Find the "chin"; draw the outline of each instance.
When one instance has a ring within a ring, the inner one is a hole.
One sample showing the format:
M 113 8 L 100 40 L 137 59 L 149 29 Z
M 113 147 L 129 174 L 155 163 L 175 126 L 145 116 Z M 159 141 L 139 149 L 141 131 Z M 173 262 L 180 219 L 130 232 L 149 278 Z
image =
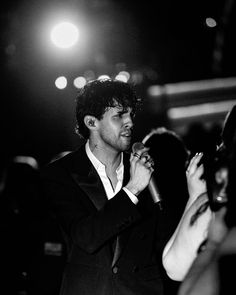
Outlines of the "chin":
M 131 142 L 131 137 L 123 137 L 121 142 L 120 143 L 120 150 L 122 151 L 126 151 L 130 148 Z
M 130 140 L 121 147 L 123 147 L 123 151 L 127 151 L 130 147 L 131 143 L 131 140 Z

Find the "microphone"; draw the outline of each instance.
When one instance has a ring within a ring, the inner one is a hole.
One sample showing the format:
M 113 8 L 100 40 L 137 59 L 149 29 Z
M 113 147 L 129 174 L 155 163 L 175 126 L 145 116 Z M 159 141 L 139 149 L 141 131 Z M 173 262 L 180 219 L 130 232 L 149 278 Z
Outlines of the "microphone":
M 162 211 L 161 197 L 156 183 L 152 175 L 149 183 L 148 186 L 148 188 L 150 193 L 153 201 L 154 203 L 158 203 L 159 206 Z M 144 144 L 140 142 L 137 142 L 133 144 L 132 148 L 132 152 L 134 153 L 139 151 L 144 148 Z
M 135 142 L 132 146 L 132 152 L 134 153 L 138 151 L 143 149 L 144 148 L 144 144 L 140 142 Z
M 152 197 L 154 203 L 158 203 L 159 206 L 162 211 L 161 197 L 156 183 L 152 175 L 149 183 L 148 186 L 148 188 L 150 193 Z

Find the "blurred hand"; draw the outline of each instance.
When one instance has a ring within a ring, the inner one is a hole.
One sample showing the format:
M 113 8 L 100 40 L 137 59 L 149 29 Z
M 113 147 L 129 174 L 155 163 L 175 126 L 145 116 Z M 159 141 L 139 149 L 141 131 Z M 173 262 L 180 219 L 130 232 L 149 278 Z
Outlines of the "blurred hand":
M 191 160 L 186 171 L 187 182 L 189 194 L 190 199 L 193 201 L 200 195 L 207 192 L 206 181 L 202 178 L 204 171 L 204 169 L 203 164 L 199 165 L 199 163 L 203 155 L 202 153 L 197 153 Z

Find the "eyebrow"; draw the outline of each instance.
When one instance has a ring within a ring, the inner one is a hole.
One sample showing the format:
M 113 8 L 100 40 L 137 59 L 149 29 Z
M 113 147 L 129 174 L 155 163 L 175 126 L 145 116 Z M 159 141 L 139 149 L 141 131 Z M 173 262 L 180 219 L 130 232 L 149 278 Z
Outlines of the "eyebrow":
M 122 108 L 124 109 L 118 110 L 117 109 L 117 113 L 121 114 L 129 112 L 127 111 L 129 110 Z

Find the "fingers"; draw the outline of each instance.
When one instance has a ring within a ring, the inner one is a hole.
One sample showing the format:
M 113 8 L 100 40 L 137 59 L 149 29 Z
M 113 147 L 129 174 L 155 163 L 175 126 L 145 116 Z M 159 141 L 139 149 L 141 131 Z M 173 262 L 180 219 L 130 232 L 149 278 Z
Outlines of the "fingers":
M 150 171 L 154 171 L 153 166 L 154 166 L 154 162 L 150 155 L 148 153 L 149 148 L 145 148 L 141 150 L 133 153 L 131 155 L 131 161 L 139 162 L 145 166 L 147 168 L 152 170 Z
M 132 158 L 141 159 L 141 157 L 148 155 L 148 153 L 147 153 L 149 149 L 150 148 L 145 147 L 144 148 L 134 152 L 134 153 L 131 154 Z
M 141 158 L 141 155 L 136 152 L 134 154 L 133 152 L 133 157 L 135 157 L 139 159 Z
M 195 173 L 198 170 L 199 173 L 203 173 L 203 164 L 199 165 L 199 163 L 203 155 L 203 153 L 196 153 L 192 158 L 190 161 L 190 162 L 186 171 L 186 173 L 190 175 Z
M 154 163 L 153 159 L 149 156 L 151 155 L 148 155 L 141 157 L 140 161 L 148 168 L 152 168 L 153 170 Z
M 196 182 L 195 186 L 198 182 L 201 187 L 205 187 L 204 188 L 205 191 L 206 182 L 204 178 L 203 179 L 204 169 L 204 165 L 202 164 L 199 165 L 203 155 L 203 153 L 196 153 L 196 155 L 192 158 L 188 167 L 186 171 L 186 175 L 188 182 L 190 181 L 194 181 Z

